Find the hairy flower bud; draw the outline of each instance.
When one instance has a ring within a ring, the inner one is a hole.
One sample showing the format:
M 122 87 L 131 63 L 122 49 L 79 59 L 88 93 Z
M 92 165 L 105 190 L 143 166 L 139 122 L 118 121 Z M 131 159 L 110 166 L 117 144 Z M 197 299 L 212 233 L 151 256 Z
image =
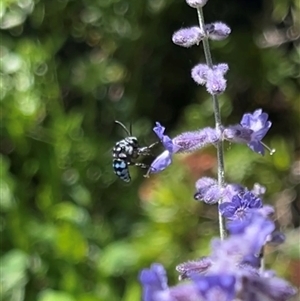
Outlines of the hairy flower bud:
M 220 138 L 220 136 L 215 129 L 208 127 L 197 131 L 189 132 L 185 132 L 179 135 L 172 139 L 173 143 L 178 147 L 178 153 L 188 152 L 192 152 L 198 149 L 200 149 L 210 144 L 214 144 L 218 142 Z
M 218 182 L 215 179 L 207 177 L 203 177 L 198 180 L 195 185 L 196 187 L 196 191 L 197 191 L 194 196 L 195 201 L 196 200 L 203 200 L 205 203 L 210 204 L 214 204 L 218 202 L 218 201 L 221 197 L 222 193 L 222 189 L 218 186 Z
M 231 30 L 225 23 L 219 22 L 214 22 L 216 23 L 206 24 L 206 31 L 208 35 L 208 37 L 212 40 L 223 40 L 228 37 L 231 32 Z
M 198 259 L 186 262 L 180 264 L 176 266 L 176 270 L 180 273 L 179 279 L 182 280 L 190 277 L 191 275 L 196 274 L 204 274 L 207 270 L 212 264 L 212 260 L 208 257 L 202 257 Z
M 208 0 L 186 0 L 186 3 L 190 6 L 194 8 L 198 8 L 202 7 L 206 4 Z
M 218 72 L 223 75 L 225 75 L 229 69 L 229 68 L 228 64 L 224 63 L 221 63 L 213 66 L 213 70 L 217 71 Z
M 218 202 L 218 201 L 222 199 L 222 203 L 227 203 L 231 202 L 234 196 L 244 193 L 247 189 L 242 186 L 238 184 L 226 184 L 222 187 L 219 186 L 217 180 L 209 177 L 202 177 L 195 183 L 196 191 L 194 195 L 194 199 L 203 201 L 208 204 L 214 204 Z
M 226 80 L 224 77 L 229 68 L 227 64 L 223 63 L 220 64 L 216 65 L 213 66 L 213 67 L 207 75 L 207 81 L 206 86 L 208 93 L 212 94 L 213 95 L 220 94 L 224 92 L 226 88 Z
M 206 83 L 207 77 L 207 73 L 209 72 L 210 68 L 205 64 L 199 64 L 195 66 L 194 66 L 191 72 L 191 76 L 196 83 L 200 85 L 204 85 Z
M 255 183 L 253 186 L 253 187 L 251 191 L 254 195 L 259 196 L 260 196 L 264 195 L 266 191 L 266 187 L 262 185 L 258 184 L 260 183 Z
M 220 94 L 224 92 L 226 88 L 226 79 L 224 78 L 224 74 L 229 70 L 228 65 L 224 63 L 220 63 L 222 64 L 215 65 L 211 68 L 204 64 L 199 64 L 194 67 L 191 72 L 191 75 L 194 81 L 198 84 L 203 85 L 205 84 L 206 86 L 207 91 L 212 95 Z
M 199 43 L 202 39 L 204 36 L 203 32 L 201 32 L 200 28 L 196 26 L 188 28 L 183 28 L 175 32 L 172 37 L 172 40 L 174 44 L 184 47 L 188 47 L 187 48 Z

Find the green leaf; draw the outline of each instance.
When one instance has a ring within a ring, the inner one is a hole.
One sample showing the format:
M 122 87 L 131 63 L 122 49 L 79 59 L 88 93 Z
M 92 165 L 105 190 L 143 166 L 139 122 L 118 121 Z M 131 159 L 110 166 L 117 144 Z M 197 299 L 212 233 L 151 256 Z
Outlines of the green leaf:
M 62 291 L 57 291 L 49 289 L 48 289 L 46 290 L 45 290 L 39 294 L 37 301 L 75 301 L 76 299 L 74 297 L 67 293 Z
M 10 251 L 1 257 L 0 276 L 0 281 L 1 285 L 0 296 L 8 296 L 13 293 L 14 295 L 18 291 L 23 289 L 27 282 L 28 278 L 26 274 L 26 270 L 28 266 L 29 262 L 29 256 L 25 252 L 15 249 Z

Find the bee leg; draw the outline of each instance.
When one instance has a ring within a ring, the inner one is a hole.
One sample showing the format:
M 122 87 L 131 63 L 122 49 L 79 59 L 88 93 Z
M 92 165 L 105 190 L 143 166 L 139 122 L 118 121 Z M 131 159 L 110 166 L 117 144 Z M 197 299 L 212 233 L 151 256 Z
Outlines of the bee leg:
M 152 148 L 159 143 L 158 141 L 153 143 L 147 148 L 151 149 Z
M 146 174 L 142 175 L 146 178 L 149 178 L 151 169 L 150 167 L 151 166 L 146 164 L 140 163 L 136 163 L 136 166 L 138 166 L 144 169 L 148 169 L 147 170 Z
M 144 156 L 151 155 L 151 150 L 154 146 L 158 144 L 160 142 L 156 142 L 150 145 L 151 146 L 140 147 L 138 150 L 138 155 L 142 155 Z
M 133 165 L 139 167 L 143 169 L 145 169 L 149 168 L 149 165 L 143 163 L 137 162 L 135 163 L 133 163 Z
M 134 166 L 139 167 L 144 169 L 149 168 L 149 165 L 143 163 L 137 162 L 128 161 L 127 164 L 129 166 Z
M 149 167 L 147 171 L 145 175 L 144 173 L 144 177 L 146 178 L 149 178 L 150 176 L 150 169 Z

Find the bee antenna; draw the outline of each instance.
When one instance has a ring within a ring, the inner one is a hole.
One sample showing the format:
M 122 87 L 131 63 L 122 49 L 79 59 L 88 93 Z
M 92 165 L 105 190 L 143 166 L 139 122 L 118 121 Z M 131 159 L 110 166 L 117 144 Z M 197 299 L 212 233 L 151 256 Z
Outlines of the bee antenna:
M 129 136 L 133 135 L 131 133 L 131 124 L 130 127 L 130 131 L 128 130 L 124 124 L 119 121 L 115 120 L 115 123 L 121 126 Z

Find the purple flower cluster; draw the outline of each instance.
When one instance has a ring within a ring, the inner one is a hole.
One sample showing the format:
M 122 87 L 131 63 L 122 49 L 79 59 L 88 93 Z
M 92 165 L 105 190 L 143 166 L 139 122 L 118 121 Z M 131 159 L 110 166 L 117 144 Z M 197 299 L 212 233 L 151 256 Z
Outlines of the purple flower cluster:
M 253 114 L 247 113 L 243 115 L 240 125 L 229 126 L 223 129 L 221 132 L 209 127 L 197 130 L 198 131 L 185 132 L 177 136 L 172 139 L 168 136 L 164 134 L 165 128 L 158 121 L 153 129 L 165 149 L 165 151 L 154 160 L 150 167 L 147 174 L 160 172 L 172 163 L 172 156 L 176 153 L 187 153 L 196 151 L 210 145 L 216 145 L 221 140 L 227 140 L 231 142 L 244 143 L 248 145 L 250 149 L 264 156 L 264 148 L 268 147 L 261 141 L 264 137 L 270 128 L 272 123 L 268 119 L 268 114 L 263 113 L 261 109 L 257 109 Z M 218 89 L 218 85 L 216 83 L 212 88 Z M 268 148 L 271 154 L 274 152 Z M 202 78 L 206 77 L 202 73 Z M 218 64 L 222 66 L 226 64 Z
M 201 258 L 194 261 L 189 261 L 178 265 L 176 269 L 180 273 L 179 280 L 187 280 L 183 283 L 172 287 L 167 286 L 166 272 L 162 265 L 158 264 L 154 264 L 148 269 L 142 270 L 139 279 L 143 286 L 143 301 L 192 301 L 196 300 L 205 301 L 213 301 L 220 300 L 231 301 L 235 300 L 248 301 L 285 301 L 296 294 L 296 289 L 287 282 L 276 276 L 274 272 L 270 271 L 262 271 L 259 267 L 259 254 L 275 227 L 274 222 L 266 218 L 257 211 L 253 211 L 249 216 L 242 221 L 238 220 L 233 221 L 228 224 L 228 228 L 230 235 L 227 239 L 222 241 L 218 239 L 213 240 L 211 246 L 212 251 L 210 256 Z
M 150 269 L 143 270 L 140 275 L 140 281 L 143 285 L 144 295 L 143 301 L 192 301 L 196 300 L 205 301 L 226 300 L 231 301 L 235 300 L 248 301 L 286 301 L 296 294 L 296 289 L 287 282 L 276 276 L 273 271 L 264 271 L 260 269 L 260 254 L 267 243 L 278 244 L 284 242 L 284 235 L 275 230 L 275 224 L 269 217 L 274 211 L 273 207 L 268 205 L 264 206 L 261 197 L 266 189 L 256 183 L 251 191 L 237 184 L 227 184 L 220 189 L 215 179 L 204 177 L 195 182 L 197 191 L 195 195 L 196 201 L 201 199 L 208 204 L 217 203 L 220 198 L 224 201 L 219 205 L 219 211 L 227 219 L 228 238 L 224 240 L 214 239 L 211 244 L 211 255 L 180 264 L 176 268 L 180 275 L 178 280 L 188 280 L 182 284 L 168 288 L 165 270 L 162 265 L 156 264 L 152 265 Z
M 226 80 L 224 76 L 227 72 L 229 68 L 227 64 L 223 63 L 221 64 L 215 65 L 211 68 L 209 67 L 205 64 L 199 64 L 194 67 L 191 72 L 191 75 L 193 79 L 197 84 L 201 85 L 205 85 L 207 90 L 211 95 L 215 95 L 220 94 L 224 92 L 226 88 Z
M 214 144 L 218 142 L 220 138 L 220 134 L 214 129 L 210 128 L 206 128 L 196 131 L 190 132 L 186 132 L 179 135 L 172 139 L 168 136 L 164 134 L 165 128 L 161 124 L 157 122 L 153 130 L 158 137 L 165 149 L 152 163 L 149 169 L 147 174 L 153 173 L 157 173 L 163 170 L 172 163 L 172 156 L 176 153 L 185 153 L 192 152 L 196 150 L 200 149 L 210 144 Z
M 226 229 L 229 235 L 224 239 L 214 239 L 211 243 L 211 253 L 207 256 L 180 264 L 176 267 L 181 283 L 175 286 L 169 287 L 165 269 L 161 264 L 156 263 L 151 265 L 149 269 L 144 269 L 140 272 L 139 279 L 143 288 L 143 301 L 286 301 L 296 294 L 296 289 L 284 280 L 276 276 L 275 272 L 264 270 L 261 266 L 261 258 L 265 244 L 279 244 L 284 242 L 285 236 L 280 232 L 275 230 L 275 224 L 270 218 L 275 209 L 269 205 L 263 205 L 263 196 L 266 190 L 263 186 L 257 184 L 250 190 L 238 184 L 218 184 L 225 182 L 221 175 L 225 171 L 220 169 L 218 181 L 209 177 L 200 178 L 195 185 L 196 191 L 193 199 L 210 204 L 218 204 L 219 216 L 226 220 Z M 216 119 L 216 129 L 210 127 L 183 133 L 172 138 L 165 134 L 165 128 L 158 121 L 153 129 L 165 149 L 152 163 L 146 175 L 162 171 L 170 165 L 175 154 L 193 152 L 210 145 L 216 146 L 219 151 L 224 140 L 236 143 L 244 143 L 253 151 L 264 156 L 265 147 L 272 154 L 274 150 L 269 149 L 262 141 L 272 124 L 268 119 L 268 115 L 259 109 L 251 113 L 244 114 L 239 125 L 222 126 L 220 119 Z M 200 85 L 204 85 L 214 102 L 218 101 L 216 96 L 226 90 L 226 80 L 224 76 L 229 69 L 226 63 L 213 65 L 207 53 L 209 48 L 208 40 L 222 40 L 228 37 L 231 31 L 227 25 L 221 22 L 204 24 L 202 8 L 208 0 L 186 0 L 188 5 L 197 9 L 199 20 L 199 26 L 184 28 L 174 33 L 172 40 L 176 44 L 185 48 L 204 43 L 207 64 L 199 64 L 193 67 L 191 73 L 193 80 Z
M 196 26 L 185 28 L 180 29 L 173 34 L 172 39 L 173 43 L 178 45 L 184 47 L 188 48 L 194 45 L 198 45 L 202 39 L 206 36 L 210 39 L 219 41 L 224 39 L 228 37 L 232 30 L 225 24 L 221 22 L 214 22 L 216 23 L 206 24 L 205 31 L 201 31 L 200 27 Z

